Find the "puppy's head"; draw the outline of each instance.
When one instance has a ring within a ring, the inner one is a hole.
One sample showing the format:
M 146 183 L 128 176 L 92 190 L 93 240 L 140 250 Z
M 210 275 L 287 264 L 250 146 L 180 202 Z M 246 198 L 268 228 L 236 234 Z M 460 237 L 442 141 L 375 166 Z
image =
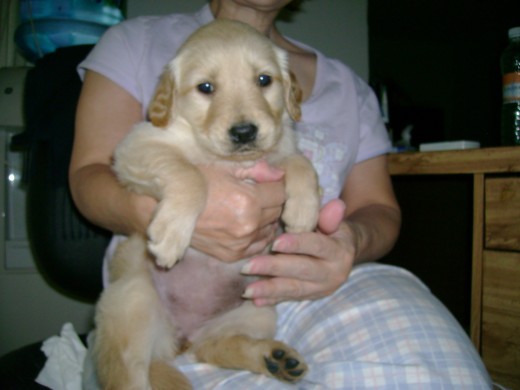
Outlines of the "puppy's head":
M 173 129 L 175 123 L 184 124 L 183 128 L 189 128 L 202 148 L 220 158 L 235 160 L 256 159 L 272 150 L 288 127 L 291 120 L 299 120 L 301 92 L 294 78 L 289 72 L 287 54 L 268 39 L 249 26 L 234 21 L 215 21 L 196 31 L 180 49 L 175 59 L 166 67 L 149 108 L 149 117 L 154 125 L 168 130 Z

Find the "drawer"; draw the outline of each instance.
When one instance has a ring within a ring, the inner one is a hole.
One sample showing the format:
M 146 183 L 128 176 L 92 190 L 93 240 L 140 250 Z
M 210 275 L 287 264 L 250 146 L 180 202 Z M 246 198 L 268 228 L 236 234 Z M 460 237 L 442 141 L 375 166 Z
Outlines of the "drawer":
M 520 177 L 508 177 L 504 178 L 487 178 L 485 184 L 485 248 L 492 249 L 511 250 L 520 251 Z
M 482 319 L 481 351 L 484 362 L 494 380 L 503 385 L 516 389 L 520 389 L 520 333 L 520 252 L 494 251 L 484 251 L 483 262 L 483 286 Z

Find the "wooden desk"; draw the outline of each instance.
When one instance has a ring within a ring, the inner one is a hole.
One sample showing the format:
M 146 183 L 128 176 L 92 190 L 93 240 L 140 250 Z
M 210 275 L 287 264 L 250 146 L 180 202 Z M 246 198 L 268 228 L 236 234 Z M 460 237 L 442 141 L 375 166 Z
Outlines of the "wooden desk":
M 471 339 L 480 353 L 491 375 L 498 383 L 520 389 L 520 174 L 520 147 L 501 147 L 456 151 L 400 153 L 389 155 L 389 170 L 392 175 L 439 175 L 460 174 L 473 176 L 473 220 L 472 253 L 471 322 L 470 327 Z

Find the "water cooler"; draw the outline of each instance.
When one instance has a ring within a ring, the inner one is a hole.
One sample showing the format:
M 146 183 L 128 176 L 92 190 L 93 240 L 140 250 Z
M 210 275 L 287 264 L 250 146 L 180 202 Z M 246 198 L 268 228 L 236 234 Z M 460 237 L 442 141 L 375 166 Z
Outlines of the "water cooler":
M 20 0 L 19 4 L 20 16 L 20 24 L 16 29 L 14 39 L 22 55 L 29 61 L 33 62 L 49 53 L 54 52 L 56 48 L 96 43 L 107 28 L 122 21 L 124 16 L 119 8 L 120 0 Z

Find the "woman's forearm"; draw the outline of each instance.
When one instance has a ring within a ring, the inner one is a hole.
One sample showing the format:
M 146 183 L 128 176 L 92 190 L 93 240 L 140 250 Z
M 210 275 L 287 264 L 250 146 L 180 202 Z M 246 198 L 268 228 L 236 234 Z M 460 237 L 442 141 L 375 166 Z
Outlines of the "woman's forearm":
M 70 175 L 70 186 L 72 195 L 76 205 L 81 213 L 93 223 L 115 233 L 130 234 L 135 232 L 144 233 L 156 203 L 153 199 L 135 194 L 122 187 L 113 173 L 110 167 L 104 164 L 92 164 L 80 168 L 76 171 L 72 171 Z
M 389 252 L 393 247 L 398 237 L 401 223 L 401 214 L 399 208 L 386 205 L 370 205 L 356 211 L 345 218 L 343 225 L 340 229 L 346 229 L 351 231 L 355 250 L 354 259 L 354 263 L 358 263 L 378 260 Z
M 80 212 L 93 223 L 115 233 L 130 234 L 134 232 L 144 232 L 154 206 L 152 199 L 138 196 L 124 189 L 115 177 L 110 165 L 114 149 L 135 124 L 143 120 L 140 103 L 129 93 L 117 84 L 97 72 L 87 71 L 77 108 L 73 151 L 69 171 L 69 182 L 73 198 Z
M 386 156 L 382 155 L 356 164 L 347 178 L 342 195 L 342 199 L 346 205 L 344 221 L 341 228 L 349 232 L 345 237 L 350 237 L 354 250 L 353 259 L 354 263 L 377 260 L 389 252 L 394 245 L 399 234 L 401 223 L 401 215 L 400 208 L 393 190 L 391 179 L 388 173 Z

